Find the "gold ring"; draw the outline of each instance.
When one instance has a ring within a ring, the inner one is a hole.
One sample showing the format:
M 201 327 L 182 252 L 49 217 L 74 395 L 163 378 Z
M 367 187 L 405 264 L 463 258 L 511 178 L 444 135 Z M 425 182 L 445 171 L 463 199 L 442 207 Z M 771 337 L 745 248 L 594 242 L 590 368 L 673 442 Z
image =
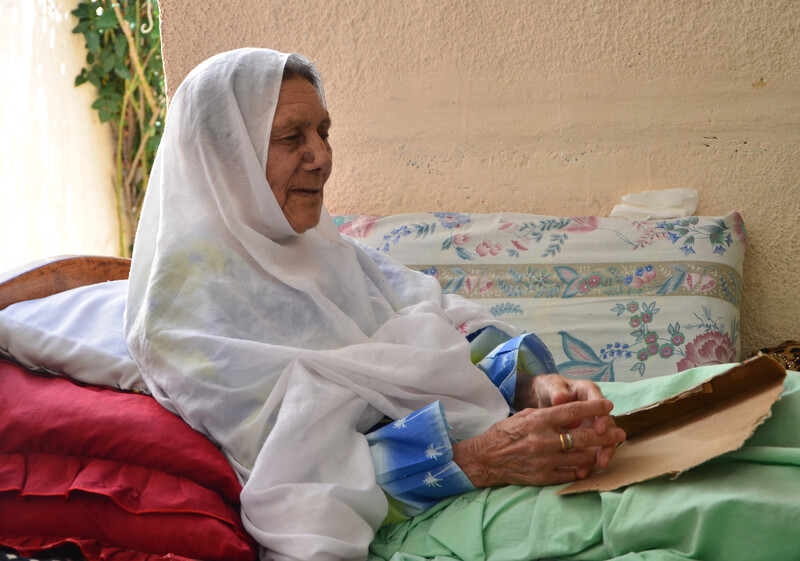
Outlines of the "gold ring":
M 574 441 L 572 433 L 568 431 L 559 434 L 561 443 L 562 451 L 567 451 L 572 449 L 574 445 Z

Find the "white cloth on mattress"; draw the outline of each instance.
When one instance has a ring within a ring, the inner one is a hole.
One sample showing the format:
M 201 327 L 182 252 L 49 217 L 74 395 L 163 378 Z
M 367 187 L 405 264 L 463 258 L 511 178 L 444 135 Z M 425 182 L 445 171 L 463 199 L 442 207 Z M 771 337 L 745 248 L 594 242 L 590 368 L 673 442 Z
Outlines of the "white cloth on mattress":
M 221 445 L 243 481 L 243 517 L 248 530 L 265 548 L 264 559 L 363 559 L 374 532 L 388 510 L 376 480 L 364 431 L 384 415 L 397 419 L 440 399 L 458 439 L 476 435 L 508 414 L 507 403 L 486 376 L 470 363 L 470 347 L 454 326 L 474 330 L 494 322 L 486 310 L 457 297 L 443 297 L 436 279 L 411 271 L 387 257 L 342 239 L 326 210 L 318 227 L 298 236 L 290 226 L 264 177 L 269 137 L 287 55 L 262 49 L 245 49 L 216 55 L 191 72 L 174 95 L 148 189 L 135 244 L 126 315 L 126 340 L 153 395 Z
M 0 356 L 11 358 L 33 371 L 63 375 L 83 383 L 137 391 L 147 391 L 136 364 L 129 354 L 123 333 L 123 317 L 127 293 L 127 281 L 113 281 L 80 287 L 43 298 L 16 303 L 0 311 Z

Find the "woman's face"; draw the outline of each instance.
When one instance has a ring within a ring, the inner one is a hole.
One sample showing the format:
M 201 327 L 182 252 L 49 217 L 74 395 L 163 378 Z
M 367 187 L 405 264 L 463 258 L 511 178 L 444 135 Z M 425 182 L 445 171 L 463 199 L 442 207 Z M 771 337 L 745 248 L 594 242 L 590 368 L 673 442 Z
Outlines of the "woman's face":
M 302 78 L 293 78 L 282 82 L 269 143 L 266 170 L 266 178 L 287 220 L 296 232 L 301 233 L 316 226 L 319 222 L 323 199 L 323 187 L 332 170 L 332 152 L 328 139 L 328 132 L 331 124 L 329 116 L 320 99 L 318 92 L 310 82 Z

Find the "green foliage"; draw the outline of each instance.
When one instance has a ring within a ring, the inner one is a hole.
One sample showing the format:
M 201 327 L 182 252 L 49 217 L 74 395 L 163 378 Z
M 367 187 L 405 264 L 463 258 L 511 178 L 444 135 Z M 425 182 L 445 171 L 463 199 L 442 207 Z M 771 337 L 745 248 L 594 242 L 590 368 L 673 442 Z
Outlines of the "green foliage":
M 129 255 L 154 157 L 161 138 L 166 110 L 165 93 L 158 21 L 158 8 L 156 0 L 90 0 L 80 2 L 72 14 L 79 20 L 72 33 L 84 35 L 87 50 L 86 65 L 75 79 L 76 88 L 88 82 L 96 88 L 97 97 L 92 106 L 98 113 L 100 120 L 111 125 L 115 140 L 115 188 L 120 229 L 120 255 Z M 153 25 L 147 15 L 151 9 Z

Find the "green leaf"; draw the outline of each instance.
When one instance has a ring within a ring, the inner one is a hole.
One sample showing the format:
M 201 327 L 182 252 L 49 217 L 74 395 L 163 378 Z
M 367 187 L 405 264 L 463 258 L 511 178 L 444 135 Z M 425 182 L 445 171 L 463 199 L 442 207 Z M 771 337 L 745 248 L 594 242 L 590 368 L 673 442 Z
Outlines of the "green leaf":
M 85 72 L 82 72 L 80 75 L 76 76 L 75 81 L 75 87 L 77 87 L 87 82 L 88 80 L 86 77 Z
M 71 11 L 71 14 L 75 16 L 80 19 L 84 19 L 88 16 L 90 12 L 88 3 L 83 2 L 79 3 L 77 8 Z
M 105 86 L 99 91 L 99 95 L 103 97 L 110 97 L 116 90 L 115 86 L 113 83 Z
M 108 122 L 111 118 L 111 113 L 104 109 L 99 110 L 99 117 L 101 122 L 103 123 Z
M 717 229 L 719 230 L 714 231 L 709 235 L 709 239 L 712 244 L 717 245 L 724 245 L 725 239 L 727 232 L 721 229 Z
M 116 104 L 114 105 L 119 105 L 121 102 L 123 98 L 122 94 L 116 91 L 114 91 L 114 92 L 108 95 L 108 99 L 113 102 Z
M 119 34 L 115 36 L 114 43 L 114 49 L 115 53 L 118 58 L 122 58 L 127 51 L 128 47 L 127 41 L 124 35 Z
M 148 138 L 146 145 L 146 150 L 151 153 L 155 153 L 161 139 L 161 135 L 159 133 L 158 135 L 154 135 Z
M 111 71 L 115 67 L 117 63 L 117 59 L 115 55 L 113 50 L 107 49 L 109 50 L 105 50 L 101 56 L 103 72 L 107 73 Z
M 91 83 L 97 88 L 100 89 L 102 86 L 102 81 L 100 77 L 94 69 L 87 74 L 87 80 Z
M 107 29 L 116 29 L 119 25 L 116 15 L 113 10 L 109 8 L 110 9 L 105 10 L 101 16 L 96 19 L 95 24 L 98 28 Z
M 130 80 L 132 76 L 128 67 L 124 63 L 120 62 L 114 67 L 114 71 L 117 75 L 125 80 Z
M 87 47 L 90 53 L 94 53 L 98 52 L 100 45 L 100 36 L 98 32 L 93 30 L 89 30 L 85 35 Z
M 583 278 L 575 269 L 567 266 L 556 266 L 554 269 L 559 278 L 564 282 L 567 283 L 572 281 L 579 277 Z
M 84 20 L 79 23 L 72 29 L 72 33 L 74 33 L 78 34 L 83 33 L 87 30 L 90 29 L 91 25 L 90 22 Z
M 466 276 L 460 276 L 450 280 L 444 288 L 443 286 L 442 292 L 445 294 L 452 294 L 457 292 L 461 288 L 464 283 Z
M 590 346 L 583 341 L 575 337 L 564 331 L 560 331 L 559 334 L 562 339 L 562 347 L 565 354 L 570 360 L 585 363 L 592 363 L 600 365 L 604 365 L 604 363 L 596 354 Z

